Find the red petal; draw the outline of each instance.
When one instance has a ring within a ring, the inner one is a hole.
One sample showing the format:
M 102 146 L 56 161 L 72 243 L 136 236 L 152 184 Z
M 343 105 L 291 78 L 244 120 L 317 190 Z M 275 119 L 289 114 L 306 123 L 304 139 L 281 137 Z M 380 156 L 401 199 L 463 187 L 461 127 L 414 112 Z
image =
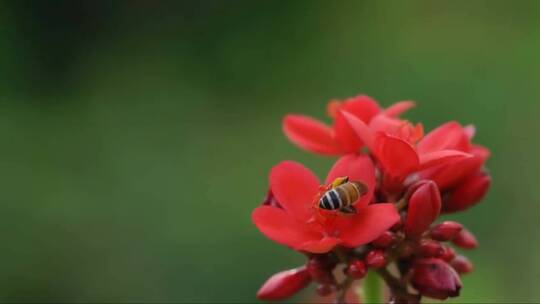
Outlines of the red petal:
M 300 290 L 306 287 L 311 282 L 311 278 L 305 266 L 299 268 L 283 271 L 278 273 L 269 278 L 259 290 L 257 294 L 258 299 L 263 300 L 281 300 L 286 299 L 292 296 Z
M 374 149 L 374 134 L 366 124 L 361 120 L 352 114 L 345 111 L 340 112 L 340 113 L 346 121 L 351 129 L 354 131 L 355 136 L 361 139 L 361 141 L 365 143 L 368 148 L 373 151 Z
M 369 124 L 369 128 L 370 128 L 372 132 L 379 132 L 379 131 L 387 133 L 391 135 L 397 136 L 401 127 L 406 123 L 406 121 L 388 116 L 383 114 L 380 114 L 373 118 Z
M 351 113 L 355 116 L 359 118 L 363 121 L 367 123 L 376 115 L 381 111 L 379 104 L 372 98 L 368 96 L 364 95 L 360 95 L 358 96 L 349 98 L 343 102 L 341 109 Z
M 389 116 L 394 117 L 398 116 L 403 113 L 416 106 L 414 101 L 402 101 L 394 104 L 384 110 L 384 113 Z
M 445 124 L 435 129 L 426 135 L 418 144 L 417 151 L 421 154 L 442 150 L 451 150 L 468 151 L 470 148 L 470 142 L 467 133 L 459 123 L 453 121 Z
M 314 253 L 324 253 L 328 252 L 341 242 L 341 240 L 336 238 L 327 237 L 319 240 L 306 242 L 300 245 L 297 249 L 303 251 Z
M 337 142 L 334 137 L 332 128 L 319 121 L 309 117 L 300 115 L 287 115 L 283 122 L 283 129 L 285 134 L 291 142 L 304 149 L 318 154 L 331 155 L 340 154 L 340 150 Z
M 383 167 L 387 174 L 393 177 L 406 177 L 408 174 L 417 169 L 419 163 L 419 159 L 417 153 L 411 145 L 405 141 L 393 136 L 382 133 L 378 133 L 375 142 L 375 149 L 374 153 Z
M 466 179 L 454 189 L 444 204 L 444 212 L 455 212 L 464 210 L 469 208 L 481 201 L 489 189 L 491 182 L 491 177 L 483 172 L 479 172 L 471 176 Z
M 363 143 L 351 128 L 341 112 L 339 112 L 336 118 L 334 126 L 336 140 L 337 140 L 344 153 L 355 153 L 359 151 L 362 147 Z
M 479 145 L 473 145 L 470 151 L 469 152 L 477 157 L 481 158 L 483 162 L 488 161 L 486 160 L 490 157 L 491 153 L 489 149 L 483 146 Z
M 464 131 L 467 136 L 469 140 L 472 140 L 476 132 L 476 128 L 475 126 L 471 124 L 464 127 Z
M 255 209 L 252 214 L 252 220 L 262 233 L 270 239 L 276 242 L 293 248 L 297 248 L 307 242 L 320 239 L 322 236 L 316 232 L 310 231 L 308 227 L 287 214 L 283 209 L 276 208 L 268 206 L 260 206 Z
M 360 181 L 364 183 L 368 186 L 368 192 L 357 202 L 356 206 L 361 207 L 366 206 L 371 201 L 375 187 L 376 178 L 375 175 L 375 168 L 370 158 L 366 155 L 350 154 L 339 159 L 334 165 L 330 171 L 326 180 L 326 184 L 332 183 L 336 178 L 341 177 L 348 176 L 350 181 Z
M 405 120 L 390 117 L 384 114 L 380 114 L 373 118 L 369 125 L 372 132 L 382 132 L 399 138 L 412 144 L 414 144 L 423 137 L 423 128 L 422 124 L 413 125 L 413 124 Z
M 455 150 L 438 150 L 440 151 L 429 152 L 431 153 L 420 154 L 420 165 L 418 170 L 422 170 L 431 167 L 443 164 L 457 160 L 468 158 L 472 158 L 474 156 L 471 154 Z
M 363 122 L 367 123 L 376 115 L 380 112 L 380 108 L 376 101 L 369 97 L 364 95 L 361 95 L 356 97 L 350 98 L 343 102 L 340 109 L 343 111 L 338 112 L 337 115 L 334 126 L 335 134 L 337 140 L 340 144 L 344 152 L 351 153 L 357 152 L 363 145 L 361 138 L 358 138 L 353 130 L 341 112 L 344 111 L 351 113 L 355 117 Z
M 470 153 L 474 155 L 473 157 L 451 160 L 441 165 L 435 166 L 425 170 L 419 173 L 420 178 L 425 179 L 431 179 L 437 183 L 441 191 L 445 191 L 456 186 L 469 176 L 480 170 L 483 165 L 489 156 L 489 150 L 481 146 L 473 146 Z
M 343 245 L 350 247 L 356 247 L 370 242 L 374 240 L 400 220 L 400 216 L 393 203 L 379 203 L 370 205 L 364 208 L 358 209 L 358 214 L 350 217 L 338 217 L 337 229 L 341 232 L 340 237 L 343 241 Z
M 270 181 L 271 189 L 280 205 L 287 211 L 287 213 L 300 220 L 307 220 L 311 217 L 314 197 L 317 194 L 320 183 L 314 173 L 299 163 L 291 161 L 284 161 L 273 168 L 270 175 Z
M 441 199 L 439 191 L 436 184 L 431 181 L 427 181 L 417 188 L 408 201 L 408 212 L 405 227 L 406 234 L 411 237 L 419 237 L 425 231 L 426 231 L 439 215 L 441 207 Z

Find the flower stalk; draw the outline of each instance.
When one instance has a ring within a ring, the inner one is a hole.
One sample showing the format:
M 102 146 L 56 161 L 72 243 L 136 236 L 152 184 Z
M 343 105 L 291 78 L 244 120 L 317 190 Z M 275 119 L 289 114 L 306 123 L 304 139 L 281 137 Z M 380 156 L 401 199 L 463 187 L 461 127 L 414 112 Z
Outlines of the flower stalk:
M 383 303 L 382 296 L 382 290 L 378 274 L 374 272 L 370 272 L 365 279 L 363 283 L 364 295 L 364 303 Z M 381 271 L 383 270 L 378 270 Z

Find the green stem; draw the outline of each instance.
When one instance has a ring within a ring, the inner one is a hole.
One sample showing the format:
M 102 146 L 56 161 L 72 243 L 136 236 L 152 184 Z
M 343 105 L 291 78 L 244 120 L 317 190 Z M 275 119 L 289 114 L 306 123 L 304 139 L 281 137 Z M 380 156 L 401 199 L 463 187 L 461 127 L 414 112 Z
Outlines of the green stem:
M 364 299 L 364 303 L 383 303 L 381 295 L 382 289 L 381 291 L 380 279 L 378 275 L 375 271 L 370 271 L 367 276 L 363 281 Z

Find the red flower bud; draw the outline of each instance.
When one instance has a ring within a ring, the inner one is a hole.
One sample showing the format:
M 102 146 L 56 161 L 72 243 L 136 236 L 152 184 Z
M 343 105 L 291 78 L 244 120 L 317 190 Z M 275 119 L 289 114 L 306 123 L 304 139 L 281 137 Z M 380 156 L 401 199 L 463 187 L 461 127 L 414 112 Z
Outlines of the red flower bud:
M 376 247 L 383 248 L 387 248 L 391 246 L 395 243 L 397 239 L 395 234 L 390 231 L 386 231 L 376 239 L 372 242 L 372 245 Z
M 472 206 L 481 200 L 487 192 L 491 183 L 491 177 L 487 174 L 483 172 L 479 172 L 469 177 L 456 187 L 449 197 L 444 201 L 443 212 L 454 212 L 464 210 Z
M 439 242 L 431 240 L 423 240 L 420 244 L 420 245 L 418 249 L 418 254 L 423 257 L 441 257 L 445 255 L 445 250 Z
M 409 185 L 406 190 L 404 195 L 403 198 L 405 201 L 409 201 L 412 195 L 419 187 L 423 185 L 427 182 L 429 182 L 429 180 L 425 180 L 425 179 L 423 180 L 417 180 Z
M 443 260 L 434 258 L 430 258 L 426 259 L 420 259 L 416 261 L 413 267 L 412 282 L 413 287 L 419 291 L 423 295 L 432 298 L 444 300 L 449 297 L 454 297 L 459 296 L 460 290 L 462 286 L 458 273 Z
M 366 263 L 368 267 L 375 268 L 380 268 L 385 266 L 387 262 L 387 259 L 385 254 L 383 250 L 378 249 L 374 249 L 369 252 L 366 256 Z
M 347 274 L 351 276 L 352 278 L 356 279 L 360 279 L 364 277 L 367 273 L 367 267 L 365 262 L 361 260 L 357 259 L 353 259 L 350 263 L 348 268 L 347 269 Z
M 452 241 L 456 246 L 466 249 L 473 249 L 477 247 L 478 246 L 478 242 L 475 236 L 468 230 L 464 228 L 461 231 Z
M 456 256 L 451 262 L 451 265 L 458 273 L 463 274 L 469 273 L 473 271 L 474 270 L 474 266 L 472 262 L 466 257 L 461 255 Z
M 306 287 L 310 283 L 311 279 L 309 274 L 305 266 L 303 266 L 295 269 L 283 271 L 276 274 L 269 278 L 259 290 L 257 294 L 258 299 L 265 300 L 280 300 L 288 298 L 292 296 L 300 290 Z
M 446 221 L 442 223 L 437 225 L 433 228 L 432 229 L 430 235 L 432 239 L 439 241 L 449 241 L 455 238 L 462 229 L 463 227 L 461 224 L 453 221 Z
M 441 207 L 441 197 L 437 185 L 431 181 L 424 181 L 412 194 L 408 202 L 409 206 L 405 226 L 405 231 L 408 236 L 415 238 L 419 237 L 422 233 L 428 229 L 431 224 L 439 215 Z
M 335 283 L 335 279 L 332 273 L 333 266 L 328 260 L 323 257 L 318 256 L 314 256 L 308 261 L 307 266 L 308 271 L 312 279 L 322 284 L 327 283 L 331 284 Z
M 446 246 L 444 249 L 445 251 L 444 255 L 441 258 L 447 262 L 449 262 L 453 260 L 456 256 L 456 254 L 455 250 L 451 247 Z

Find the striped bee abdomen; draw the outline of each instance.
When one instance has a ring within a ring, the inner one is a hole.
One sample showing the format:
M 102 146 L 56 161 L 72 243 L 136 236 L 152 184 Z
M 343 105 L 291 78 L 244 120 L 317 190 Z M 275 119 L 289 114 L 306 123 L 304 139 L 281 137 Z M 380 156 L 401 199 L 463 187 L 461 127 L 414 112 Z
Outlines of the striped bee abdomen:
M 367 192 L 367 188 L 364 184 L 356 182 L 348 182 L 329 190 L 320 198 L 319 203 L 319 207 L 326 210 L 338 210 L 351 205 L 357 201 L 361 196 Z
M 328 191 L 327 191 L 320 200 L 319 202 L 319 206 L 323 209 L 330 210 L 335 210 L 339 209 L 343 206 L 343 202 L 339 194 L 336 189 L 332 189 Z

